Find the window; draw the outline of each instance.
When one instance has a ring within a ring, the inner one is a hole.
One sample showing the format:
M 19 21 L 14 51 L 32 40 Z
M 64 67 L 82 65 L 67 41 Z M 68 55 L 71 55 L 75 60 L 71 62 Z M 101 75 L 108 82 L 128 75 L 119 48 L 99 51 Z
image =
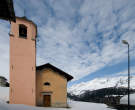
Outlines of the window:
M 26 38 L 27 38 L 27 27 L 25 25 L 21 24 L 19 26 L 19 37 Z
M 50 86 L 50 83 L 49 82 L 45 82 L 44 85 L 46 86 Z

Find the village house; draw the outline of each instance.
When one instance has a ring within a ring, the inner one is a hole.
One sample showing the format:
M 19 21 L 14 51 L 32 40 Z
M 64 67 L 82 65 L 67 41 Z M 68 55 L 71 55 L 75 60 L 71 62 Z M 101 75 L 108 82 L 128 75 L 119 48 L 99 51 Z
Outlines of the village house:
M 10 98 L 9 102 L 12 104 L 23 104 L 35 106 L 41 106 L 62 107 L 67 107 L 67 82 L 74 78 L 73 77 L 65 72 L 50 64 L 49 63 L 36 67 L 36 46 L 37 26 L 30 20 L 29 20 L 25 17 L 16 17 L 16 22 L 11 22 L 11 30 L 9 34 L 10 36 Z

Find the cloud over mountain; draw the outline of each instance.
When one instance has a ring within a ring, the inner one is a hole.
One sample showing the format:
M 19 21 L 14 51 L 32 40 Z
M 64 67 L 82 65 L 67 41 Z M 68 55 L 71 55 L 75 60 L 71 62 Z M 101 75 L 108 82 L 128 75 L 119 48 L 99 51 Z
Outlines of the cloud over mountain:
M 74 76 L 74 80 L 77 80 L 92 73 L 104 68 L 127 61 L 127 47 L 120 42 L 124 39 L 130 43 L 131 61 L 135 58 L 135 37 L 133 36 L 135 33 L 135 14 L 134 16 L 135 8 L 135 0 L 101 0 L 103 1 L 95 0 L 44 0 L 21 0 L 23 1 L 14 0 L 14 4 L 15 10 L 17 16 L 24 16 L 24 9 L 25 11 L 25 16 L 32 20 L 37 24 L 38 28 L 37 56 L 37 65 L 43 64 L 49 62 L 67 72 Z M 0 31 L 1 35 L 0 36 L 0 54 L 2 55 L 0 59 L 1 60 L 0 64 L 2 68 L 0 71 L 0 75 L 6 75 L 8 77 L 9 70 L 8 72 L 9 65 L 8 67 L 9 55 L 9 40 L 8 36 L 9 28 L 9 24 L 8 27 L 6 22 L 4 25 L 3 21 L 0 21 L 0 29 L 5 31 Z M 119 69 L 119 72 L 124 71 L 121 69 Z

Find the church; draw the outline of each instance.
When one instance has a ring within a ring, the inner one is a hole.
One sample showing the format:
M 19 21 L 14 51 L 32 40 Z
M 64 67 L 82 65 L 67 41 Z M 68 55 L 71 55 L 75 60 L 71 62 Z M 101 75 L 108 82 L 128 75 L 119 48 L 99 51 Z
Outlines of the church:
M 35 106 L 54 107 L 67 107 L 67 85 L 68 81 L 72 80 L 73 78 L 72 76 L 58 68 L 48 63 L 43 65 L 39 66 L 36 67 L 36 45 L 37 27 L 35 23 L 33 21 L 29 20 L 25 17 L 16 17 L 16 22 L 11 22 L 11 29 L 9 34 L 10 38 L 10 96 L 9 103 L 12 104 L 23 104 Z

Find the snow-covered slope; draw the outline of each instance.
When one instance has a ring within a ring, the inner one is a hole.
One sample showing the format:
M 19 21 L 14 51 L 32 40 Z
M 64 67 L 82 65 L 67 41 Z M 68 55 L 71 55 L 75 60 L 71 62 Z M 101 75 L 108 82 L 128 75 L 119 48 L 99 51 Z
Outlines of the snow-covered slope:
M 125 95 L 125 96 L 121 98 L 120 103 L 121 104 L 128 104 L 128 95 Z M 130 94 L 130 105 L 135 105 L 135 94 Z
M 119 77 L 103 78 L 97 78 L 93 80 L 85 82 L 84 82 L 77 84 L 74 85 L 69 88 L 68 87 L 68 92 L 73 94 L 78 95 L 82 94 L 84 91 L 89 90 L 95 90 L 103 88 L 112 87 L 127 87 L 127 76 L 119 76 Z M 131 88 L 135 89 L 135 76 L 132 76 L 131 79 Z
M 4 103 L 2 102 L 6 103 L 4 102 L 9 101 L 9 87 L 0 87 L 0 103 Z

